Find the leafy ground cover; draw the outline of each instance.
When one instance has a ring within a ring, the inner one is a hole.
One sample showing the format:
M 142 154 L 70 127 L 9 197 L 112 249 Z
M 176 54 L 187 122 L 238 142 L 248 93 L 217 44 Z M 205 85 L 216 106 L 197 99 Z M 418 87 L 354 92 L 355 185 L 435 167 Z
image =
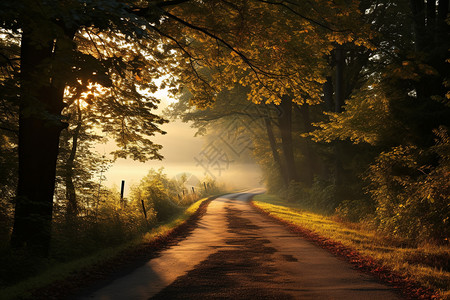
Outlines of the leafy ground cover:
M 403 241 L 385 237 L 378 232 L 367 228 L 363 224 L 340 222 L 333 218 L 312 213 L 302 210 L 294 203 L 290 203 L 275 196 L 267 195 L 257 195 L 252 203 L 256 209 L 285 224 L 293 231 L 324 248 L 336 255 L 344 258 L 354 265 L 357 269 L 371 273 L 382 281 L 400 289 L 403 295 L 412 299 L 450 299 L 450 250 L 448 246 L 438 246 L 429 244 L 416 246 L 406 245 Z

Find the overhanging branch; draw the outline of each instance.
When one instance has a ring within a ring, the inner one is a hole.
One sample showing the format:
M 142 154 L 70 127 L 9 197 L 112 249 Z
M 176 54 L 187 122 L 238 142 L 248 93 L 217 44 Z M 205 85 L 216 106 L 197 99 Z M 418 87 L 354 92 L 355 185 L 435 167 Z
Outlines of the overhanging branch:
M 300 13 L 292 8 L 288 5 L 284 4 L 287 3 L 297 5 L 289 1 L 280 1 L 262 0 L 258 0 L 256 1 L 262 2 L 268 4 L 281 6 L 285 8 L 294 14 L 306 20 L 311 23 L 319 26 L 333 32 L 346 32 L 350 30 L 340 30 L 334 29 L 329 26 L 325 24 L 308 17 Z
M 246 56 L 240 51 L 234 47 L 224 39 L 212 33 L 205 28 L 192 24 L 168 12 L 163 12 L 164 15 L 180 23 L 189 28 L 193 29 L 202 33 L 209 37 L 210 37 L 218 41 L 224 45 L 230 50 L 238 55 L 252 70 L 257 76 L 260 73 L 270 77 L 287 77 L 290 75 L 284 74 L 277 74 L 268 72 L 253 64 L 247 56 Z

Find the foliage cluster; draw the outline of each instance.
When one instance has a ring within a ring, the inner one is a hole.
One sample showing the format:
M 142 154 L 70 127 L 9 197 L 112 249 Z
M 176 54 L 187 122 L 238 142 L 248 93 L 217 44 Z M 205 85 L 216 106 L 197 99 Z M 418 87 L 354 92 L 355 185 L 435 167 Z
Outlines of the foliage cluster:
M 450 142 L 447 131 L 440 127 L 436 132 L 436 144 L 425 151 L 413 146 L 407 147 L 401 146 L 392 148 L 389 152 L 381 153 L 374 164 L 370 167 L 368 178 L 371 184 L 369 188 L 372 198 L 377 202 L 376 217 L 377 223 L 379 228 L 398 236 L 408 237 L 413 240 L 420 240 L 429 239 L 433 241 L 446 241 L 450 235 Z M 435 166 L 423 163 L 429 161 L 430 156 L 437 160 Z
M 128 243 L 137 238 L 145 235 L 156 227 L 169 222 L 181 214 L 189 206 L 203 196 L 218 192 L 220 189 L 214 181 L 210 181 L 208 185 L 209 189 L 205 192 L 203 185 L 195 187 L 196 193 L 188 192 L 184 182 L 169 179 L 162 169 L 150 171 L 141 181 L 138 185 L 132 187 L 129 198 L 120 199 L 120 192 L 115 188 L 109 189 L 102 187 L 98 191 L 98 184 L 89 195 L 85 194 L 80 195 L 78 204 L 79 208 L 77 216 L 68 215 L 63 183 L 60 192 L 55 193 L 57 197 L 54 208 L 54 215 L 52 227 L 52 243 L 49 257 L 41 260 L 25 252 L 15 251 L 7 246 L 12 224 L 4 227 L 7 232 L 1 238 L 1 260 L 0 287 L 6 286 L 33 275 L 40 273 L 50 265 L 57 263 L 67 262 L 94 254 L 103 249 Z M 12 214 L 7 217 L 12 220 Z M 186 192 L 183 197 L 183 188 Z M 2 205 L 3 210 L 8 209 Z M 146 215 L 144 213 L 143 207 L 145 207 Z

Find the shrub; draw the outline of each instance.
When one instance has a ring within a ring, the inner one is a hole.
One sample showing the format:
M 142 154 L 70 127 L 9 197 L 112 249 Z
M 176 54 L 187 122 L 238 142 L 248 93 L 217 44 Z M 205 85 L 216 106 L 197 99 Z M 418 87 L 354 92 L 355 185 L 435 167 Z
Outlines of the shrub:
M 371 182 L 370 193 L 377 204 L 376 215 L 378 227 L 391 234 L 419 241 L 432 240 L 440 242 L 448 242 L 450 231 L 450 140 L 443 127 L 435 131 L 437 137 L 435 146 L 425 151 L 412 146 L 401 146 L 392 148 L 391 151 L 381 153 L 375 164 L 371 166 L 368 178 Z M 433 161 L 429 158 L 436 158 L 434 166 L 422 162 Z
M 359 222 L 370 217 L 373 217 L 373 213 L 375 212 L 375 207 L 374 203 L 370 199 L 366 199 L 362 198 L 357 200 L 345 200 L 341 202 L 335 210 L 336 216 L 345 221 L 355 222 Z
M 179 212 L 180 212 L 181 208 L 178 204 L 186 200 L 183 196 L 181 200 L 179 197 L 183 188 L 175 182 L 168 179 L 166 175 L 162 173 L 163 169 L 159 169 L 158 171 L 152 170 L 142 179 L 139 185 L 132 188 L 131 198 L 131 202 L 142 209 L 142 200 L 147 211 L 152 211 L 156 221 L 161 222 L 169 219 Z

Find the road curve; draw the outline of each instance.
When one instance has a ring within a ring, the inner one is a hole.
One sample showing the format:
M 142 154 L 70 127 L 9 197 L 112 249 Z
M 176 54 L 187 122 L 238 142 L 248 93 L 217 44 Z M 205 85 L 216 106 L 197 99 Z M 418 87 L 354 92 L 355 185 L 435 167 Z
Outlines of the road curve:
M 131 300 L 152 299 L 347 299 L 400 299 L 400 297 L 388 287 L 377 282 L 370 276 L 352 269 L 351 265 L 335 257 L 326 251 L 289 232 L 284 226 L 274 223 L 266 217 L 258 213 L 247 203 L 254 194 L 262 193 L 260 189 L 220 197 L 210 203 L 206 213 L 199 221 L 197 226 L 188 237 L 172 247 L 161 251 L 160 255 L 129 273 L 92 292 L 76 299 L 91 299 L 112 300 L 127 299 Z

